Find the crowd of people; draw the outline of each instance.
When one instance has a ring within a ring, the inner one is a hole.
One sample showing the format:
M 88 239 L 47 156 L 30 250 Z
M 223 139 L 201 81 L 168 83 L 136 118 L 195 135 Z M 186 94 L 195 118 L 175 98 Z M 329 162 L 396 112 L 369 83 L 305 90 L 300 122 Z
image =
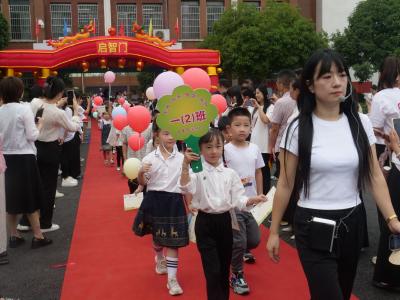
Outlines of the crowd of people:
M 361 249 L 369 245 L 363 194 L 369 190 L 377 203 L 381 235 L 377 255 L 373 283 L 381 288 L 400 291 L 400 266 L 391 264 L 388 259 L 392 252 L 387 246 L 391 234 L 400 234 L 400 207 L 398 181 L 400 174 L 400 144 L 398 135 L 393 128 L 393 118 L 400 118 L 400 60 L 390 56 L 383 62 L 376 94 L 367 95 L 368 113 L 360 111 L 359 96 L 352 87 L 349 71 L 340 55 L 330 49 L 316 51 L 300 71 L 284 70 L 279 72 L 274 86 L 263 83 L 255 86 L 252 80 L 245 80 L 239 85 L 231 86 L 230 82 L 221 78 L 218 91 L 227 99 L 228 108 L 210 127 L 209 132 L 199 139 L 200 156 L 157 124 L 157 101 L 136 101 L 138 105 L 146 105 L 152 113 L 152 122 L 142 134 L 146 145 L 136 152 L 129 147 L 129 138 L 136 133 L 129 125 L 118 131 L 112 124 L 112 110 L 121 105 L 124 94 L 118 94 L 115 102 L 106 104 L 106 110 L 97 116 L 105 167 L 114 167 L 123 174 L 124 160 L 137 157 L 142 163 L 137 179 L 127 181 L 130 193 L 144 193 L 144 199 L 133 221 L 133 231 L 137 236 L 152 235 L 156 275 L 165 275 L 170 296 L 182 294 L 183 290 L 178 280 L 179 249 L 189 244 L 188 213 L 194 215 L 196 241 L 204 272 L 208 299 L 229 299 L 230 287 L 238 295 L 250 294 L 250 285 L 245 276 L 245 263 L 257 263 L 251 251 L 260 245 L 260 229 L 249 209 L 266 199 L 266 195 L 272 186 L 276 186 L 267 251 L 273 262 L 279 262 L 280 230 L 291 232 L 308 282 L 311 299 L 350 299 Z M 0 225 L 5 223 L 7 212 L 8 247 L 13 248 L 25 243 L 20 230 L 33 230 L 32 248 L 47 246 L 53 242 L 42 234 L 60 228 L 53 221 L 54 198 L 56 194 L 58 172 L 61 165 L 62 186 L 75 186 L 80 176 L 80 144 L 85 118 L 91 113 L 91 100 L 80 107 L 81 96 L 76 95 L 70 105 L 63 95 L 65 88 L 61 79 L 50 76 L 30 104 L 21 103 L 23 83 L 15 77 L 5 77 L 0 83 L 0 150 Z M 6 226 L 0 226 L 0 264 L 8 263 L 6 248 L 7 240 Z M 200 160 L 204 167 L 200 173 L 192 173 L 190 164 Z M 26 189 L 17 189 L 22 181 Z

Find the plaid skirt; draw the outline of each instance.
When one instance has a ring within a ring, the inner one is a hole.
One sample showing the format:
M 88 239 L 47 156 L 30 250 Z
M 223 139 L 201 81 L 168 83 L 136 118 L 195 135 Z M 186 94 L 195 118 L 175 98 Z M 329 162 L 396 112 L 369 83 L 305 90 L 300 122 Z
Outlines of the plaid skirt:
M 143 236 L 147 234 L 152 234 L 154 243 L 157 245 L 166 247 L 175 248 L 187 246 L 189 242 L 187 214 L 182 194 L 157 191 L 148 191 L 145 195 L 134 221 L 133 230 L 137 236 Z

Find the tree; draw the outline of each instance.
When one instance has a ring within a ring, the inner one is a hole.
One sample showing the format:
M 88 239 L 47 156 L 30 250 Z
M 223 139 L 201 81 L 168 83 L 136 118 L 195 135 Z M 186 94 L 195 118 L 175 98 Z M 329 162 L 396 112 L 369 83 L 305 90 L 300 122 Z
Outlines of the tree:
M 139 72 L 137 76 L 137 79 L 139 83 L 139 87 L 140 91 L 145 92 L 147 88 L 152 86 L 155 78 L 156 77 L 154 73 L 153 72 L 149 72 L 141 71 L 143 72 Z
M 222 67 L 224 71 L 232 76 L 242 78 L 248 77 L 256 79 L 262 79 L 284 68 L 300 68 L 313 51 L 319 48 L 327 46 L 327 39 L 325 35 L 316 33 L 311 22 L 300 15 L 299 10 L 286 3 L 276 3 L 269 0 L 266 9 L 261 12 L 246 4 L 242 4 L 235 8 L 228 9 L 214 25 L 212 33 L 201 43 L 201 47 L 220 50 L 222 59 Z
M 354 68 L 357 78 L 361 81 L 368 79 L 379 67 L 386 56 L 399 54 L 400 40 L 399 28 L 400 12 L 400 1 L 396 0 L 366 0 L 359 3 L 348 19 L 349 26 L 342 33 L 338 32 L 332 36 L 332 41 L 335 49 L 342 54 L 348 64 Z
M 9 26 L 7 21 L 1 13 L 0 14 L 0 50 L 6 48 L 8 45 L 10 39 Z

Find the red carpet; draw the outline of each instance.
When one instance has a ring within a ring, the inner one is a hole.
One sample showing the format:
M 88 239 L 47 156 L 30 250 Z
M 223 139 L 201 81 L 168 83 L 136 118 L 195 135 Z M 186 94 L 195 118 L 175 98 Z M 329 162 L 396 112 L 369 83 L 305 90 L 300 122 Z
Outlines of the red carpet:
M 100 133 L 96 126 L 93 126 L 90 146 L 86 170 L 67 268 L 65 275 L 61 298 L 62 300 L 93 299 L 171 299 L 166 288 L 166 277 L 154 274 L 154 256 L 151 245 L 151 237 L 147 236 L 143 238 L 136 237 L 131 230 L 135 212 L 124 212 L 122 195 L 128 192 L 126 180 L 119 175 L 114 168 L 104 167 L 102 154 L 99 150 L 100 142 Z M 258 262 L 254 265 L 246 265 L 245 271 L 251 290 L 250 299 L 272 299 L 276 300 L 297 299 L 309 299 L 307 285 L 295 250 L 283 242 L 281 248 L 281 260 L 280 264 L 274 264 L 268 259 L 265 247 L 267 234 L 267 230 L 263 227 L 263 235 L 261 244 L 254 252 Z M 201 266 L 200 257 L 194 244 L 180 250 L 180 260 L 178 278 L 185 293 L 179 299 L 206 299 L 205 292 L 205 283 Z M 233 294 L 232 299 L 244 299 Z

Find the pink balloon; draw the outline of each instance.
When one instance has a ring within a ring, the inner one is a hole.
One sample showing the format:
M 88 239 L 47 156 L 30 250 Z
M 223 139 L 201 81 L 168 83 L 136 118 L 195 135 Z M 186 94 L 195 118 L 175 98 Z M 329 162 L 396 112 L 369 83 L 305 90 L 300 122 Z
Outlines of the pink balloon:
M 118 100 L 118 102 L 121 106 L 122 105 L 125 103 L 125 98 L 124 97 L 120 97 Z
M 128 125 L 127 117 L 124 115 L 117 115 L 113 120 L 113 125 L 116 129 L 121 131 L 124 128 Z
M 190 86 L 192 89 L 203 88 L 207 90 L 211 90 L 211 80 L 207 72 L 200 68 L 189 68 L 181 75 L 183 79 L 185 84 Z
M 104 79 L 105 83 L 110 83 L 110 84 L 114 82 L 116 77 L 115 73 L 111 71 L 107 71 L 104 75 Z
M 153 86 L 154 96 L 158 99 L 165 95 L 172 95 L 174 89 L 179 86 L 184 85 L 184 81 L 180 75 L 176 73 L 171 71 L 167 71 L 162 73 L 157 76 L 153 84 Z
M 218 94 L 214 94 L 216 95 L 212 95 L 211 100 L 211 104 L 215 105 L 217 108 L 220 116 L 227 108 L 227 102 L 225 98 L 222 95 Z
M 130 136 L 128 140 L 128 144 L 133 151 L 137 151 L 143 148 L 145 141 L 143 136 L 136 132 L 131 136 Z
M 102 97 L 98 96 L 97 95 L 94 99 L 94 101 L 95 105 L 99 106 L 103 104 L 103 100 Z
M 126 103 L 125 103 L 121 105 L 123 106 L 121 107 L 123 107 L 127 112 L 130 107 L 130 104 Z
M 147 129 L 151 121 L 151 115 L 149 111 L 146 107 L 138 105 L 139 106 L 130 107 L 128 110 L 128 123 L 131 128 L 135 131 L 140 133 Z

